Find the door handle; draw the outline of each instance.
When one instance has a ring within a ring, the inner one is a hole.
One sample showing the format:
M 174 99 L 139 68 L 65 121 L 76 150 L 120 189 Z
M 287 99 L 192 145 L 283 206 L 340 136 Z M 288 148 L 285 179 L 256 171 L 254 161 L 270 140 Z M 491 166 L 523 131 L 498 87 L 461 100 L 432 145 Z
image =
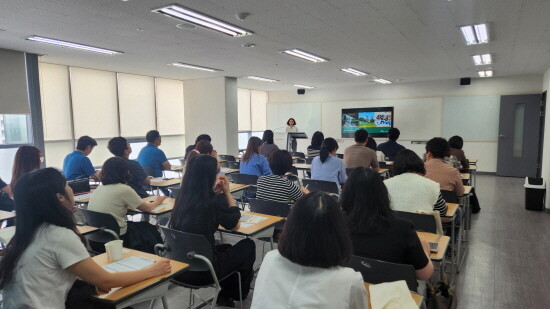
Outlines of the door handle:
M 502 138 L 506 137 L 506 135 L 500 134 L 499 137 Z

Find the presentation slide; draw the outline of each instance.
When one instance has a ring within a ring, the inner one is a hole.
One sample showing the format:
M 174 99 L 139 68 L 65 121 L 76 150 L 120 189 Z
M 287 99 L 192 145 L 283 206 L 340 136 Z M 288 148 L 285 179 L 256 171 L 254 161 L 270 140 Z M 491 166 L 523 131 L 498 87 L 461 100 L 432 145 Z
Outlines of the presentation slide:
M 387 107 L 383 108 L 371 108 L 349 109 L 342 109 L 342 138 L 353 138 L 356 130 L 363 129 L 368 131 L 370 136 L 377 137 L 386 137 L 388 132 L 393 126 L 393 107 Z

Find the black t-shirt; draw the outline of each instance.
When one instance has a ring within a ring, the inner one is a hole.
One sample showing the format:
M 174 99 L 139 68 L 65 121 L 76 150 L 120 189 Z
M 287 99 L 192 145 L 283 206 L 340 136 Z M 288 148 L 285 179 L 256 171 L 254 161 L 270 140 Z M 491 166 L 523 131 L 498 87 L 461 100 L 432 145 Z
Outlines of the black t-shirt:
M 372 138 L 369 137 L 367 141 L 366 147 L 370 148 L 371 149 L 376 152 L 377 150 L 377 145 L 376 141 Z
M 1 178 L 0 180 L 0 189 L 2 189 L 6 187 L 7 185 Z
M 146 172 L 143 168 L 137 161 L 131 160 L 127 160 L 130 173 L 132 174 L 132 177 L 128 183 L 128 184 L 140 197 L 144 198 L 149 196 L 144 187 L 144 181 L 147 176 Z
M 353 233 L 351 234 L 354 251 L 354 255 L 388 262 L 412 265 L 417 270 L 424 268 L 429 262 L 421 243 L 410 221 L 397 218 L 391 218 L 388 225 L 383 228 L 380 233 L 375 235 L 359 234 Z
M 186 149 L 184 158 L 187 159 L 188 156 L 190 152 L 194 149 L 195 149 L 195 145 L 193 144 L 194 145 L 189 145 Z
M 211 205 L 209 207 L 205 207 L 202 205 L 195 207 L 188 213 L 186 213 L 181 226 L 173 228 L 184 232 L 203 235 L 211 243 L 213 250 L 215 246 L 214 234 L 217 232 L 219 225 L 229 230 L 234 228 L 238 223 L 241 215 L 238 207 L 229 207 L 227 200 L 224 194 L 213 194 Z

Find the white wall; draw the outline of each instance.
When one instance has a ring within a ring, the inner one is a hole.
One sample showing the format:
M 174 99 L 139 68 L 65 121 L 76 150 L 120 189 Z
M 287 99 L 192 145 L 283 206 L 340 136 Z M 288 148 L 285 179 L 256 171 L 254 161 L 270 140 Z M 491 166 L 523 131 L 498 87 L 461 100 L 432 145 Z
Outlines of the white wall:
M 542 76 L 517 76 L 485 79 L 473 79 L 470 86 L 460 86 L 458 80 L 451 80 L 384 85 L 371 85 L 348 87 L 307 90 L 305 95 L 297 95 L 295 91 L 275 91 L 269 93 L 269 105 L 284 105 L 293 104 L 304 105 L 308 103 L 320 105 L 322 109 L 320 129 L 326 136 L 337 138 L 341 149 L 353 144 L 353 140 L 340 138 L 340 116 L 342 108 L 390 106 L 395 106 L 395 126 L 401 130 L 400 143 L 420 154 L 424 153 L 424 145 L 413 145 L 410 140 L 426 140 L 432 137 L 449 135 L 453 130 L 460 134 L 460 126 L 454 123 L 451 131 L 445 125 L 445 110 L 448 117 L 459 112 L 462 117 L 469 114 L 473 103 L 468 102 L 468 97 L 480 104 L 475 106 L 484 110 L 488 121 L 466 122 L 471 126 L 478 126 L 472 131 L 491 132 L 491 138 L 480 139 L 470 134 L 472 130 L 462 132 L 471 138 L 465 139 L 464 150 L 469 158 L 479 159 L 478 167 L 480 171 L 495 172 L 498 146 L 497 137 L 493 136 L 495 123 L 498 124 L 499 110 L 495 106 L 495 100 L 501 95 L 540 93 Z M 296 122 L 307 122 L 310 115 L 304 112 Z M 279 118 L 268 112 L 268 124 L 273 124 L 273 119 Z M 309 141 L 301 141 L 298 145 L 298 149 L 305 149 Z M 379 144 L 386 139 L 376 139 Z M 465 102 L 461 111 L 460 101 Z M 268 111 L 274 108 L 268 107 Z
M 543 79 L 543 86 L 542 84 L 543 91 L 547 91 L 547 99 L 545 115 L 544 141 L 543 150 L 543 156 L 541 173 L 541 177 L 544 178 L 547 184 L 547 189 L 545 206 L 547 212 L 550 212 L 550 185 L 548 184 L 550 180 L 550 118 L 548 117 L 550 109 L 548 106 L 548 93 L 550 89 L 550 67 L 545 73 Z

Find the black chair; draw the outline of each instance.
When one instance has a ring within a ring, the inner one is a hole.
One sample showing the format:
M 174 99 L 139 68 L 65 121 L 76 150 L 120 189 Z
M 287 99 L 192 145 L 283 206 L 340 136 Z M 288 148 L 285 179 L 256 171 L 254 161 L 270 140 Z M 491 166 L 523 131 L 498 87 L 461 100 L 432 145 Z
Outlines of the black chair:
M 115 218 L 110 214 L 102 213 L 89 210 L 85 209 L 80 209 L 80 210 L 84 216 L 87 225 L 97 227 L 99 231 L 85 235 L 89 242 L 90 246 L 93 251 L 97 253 L 101 253 L 105 252 L 104 244 L 110 241 L 119 239 L 120 232 L 120 228 Z
M 211 302 L 213 308 L 216 303 L 218 294 L 221 289 L 219 282 L 225 280 L 236 273 L 240 283 L 241 279 L 240 272 L 234 271 L 222 278 L 218 278 L 213 267 L 212 262 L 214 256 L 211 245 L 206 238 L 202 235 L 181 232 L 161 226 L 161 230 L 165 236 L 165 240 L 164 244 L 157 244 L 155 247 L 156 254 L 170 259 L 189 264 L 189 268 L 185 272 L 205 272 L 209 271 L 212 277 L 212 281 L 202 285 L 195 285 L 191 283 L 178 280 L 177 278 L 170 281 L 174 284 L 190 289 L 189 308 L 194 307 L 194 297 L 193 290 L 204 288 L 214 287 L 214 291 Z M 241 309 L 242 309 L 242 291 L 239 286 L 240 302 Z M 208 302 L 203 301 L 203 305 Z
M 444 200 L 449 203 L 459 203 L 459 200 L 455 192 L 454 191 L 442 190 L 441 189 L 441 193 Z
M 430 233 L 437 234 L 437 224 L 433 215 L 431 214 L 416 213 L 400 211 L 395 211 L 395 213 L 399 218 L 408 220 L 412 222 L 416 231 L 418 231 Z
M 414 267 L 411 265 L 391 263 L 357 256 L 352 256 L 347 266 L 361 273 L 365 282 L 376 284 L 387 282 L 392 282 L 401 280 L 405 280 L 410 291 L 417 292 L 418 284 Z
M 171 187 L 169 188 L 170 194 L 170 196 L 175 199 L 178 195 L 180 191 L 180 187 Z
M 308 190 L 312 192 L 315 191 L 322 191 L 324 192 L 333 194 L 338 195 L 339 193 L 338 185 L 335 182 L 319 180 L 305 179 L 303 179 L 302 182 L 304 186 L 307 186 Z
M 223 161 L 221 162 L 220 163 L 221 167 L 229 168 L 229 162 L 233 162 L 231 161 Z
M 306 164 L 310 164 L 311 165 L 314 158 L 315 157 L 307 157 L 306 159 L 305 157 L 305 162 Z
M 231 173 L 232 182 L 237 184 L 250 185 L 252 185 L 251 186 L 245 189 L 241 198 L 240 202 L 241 202 L 243 207 L 241 208 L 244 210 L 245 203 L 248 201 L 248 198 L 254 198 L 256 195 L 256 187 L 258 179 L 258 176 L 254 175 L 243 174 L 237 173 Z
M 343 159 L 344 158 L 344 154 L 336 154 L 338 158 Z
M 235 156 L 231 155 L 218 155 L 218 158 L 221 160 L 231 161 L 235 162 L 236 160 Z
M 294 157 L 295 157 L 299 158 L 294 160 L 296 160 L 296 163 L 306 163 L 307 161 L 304 153 L 300 152 L 293 152 L 290 154 Z
M 240 163 L 235 161 L 227 161 L 225 162 L 229 164 L 228 165 L 227 167 L 231 169 L 240 169 Z
M 290 210 L 290 204 L 283 202 L 264 200 L 253 198 L 249 198 L 250 207 L 250 211 L 263 214 L 274 216 L 282 217 L 286 218 Z M 284 221 L 275 224 L 275 229 L 282 229 L 284 225 Z

